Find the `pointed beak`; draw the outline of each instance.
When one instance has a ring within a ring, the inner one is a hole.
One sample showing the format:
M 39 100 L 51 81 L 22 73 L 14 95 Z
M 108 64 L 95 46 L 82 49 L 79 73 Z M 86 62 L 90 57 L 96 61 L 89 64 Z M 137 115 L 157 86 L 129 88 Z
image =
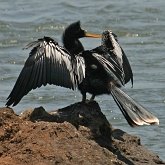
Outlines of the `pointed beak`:
M 99 34 L 94 34 L 85 32 L 85 37 L 97 38 L 101 38 L 103 36 Z

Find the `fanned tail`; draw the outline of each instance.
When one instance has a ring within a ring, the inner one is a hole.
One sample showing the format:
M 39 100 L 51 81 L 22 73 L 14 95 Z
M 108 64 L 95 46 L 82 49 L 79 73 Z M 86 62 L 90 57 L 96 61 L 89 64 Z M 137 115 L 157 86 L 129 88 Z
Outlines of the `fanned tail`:
M 120 89 L 113 84 L 112 86 L 111 84 L 111 94 L 113 98 L 123 114 L 125 118 L 129 124 L 129 125 L 133 127 L 137 126 L 146 125 L 159 125 L 159 121 L 157 117 L 156 117 L 151 113 L 148 111 L 142 106 L 125 93 Z

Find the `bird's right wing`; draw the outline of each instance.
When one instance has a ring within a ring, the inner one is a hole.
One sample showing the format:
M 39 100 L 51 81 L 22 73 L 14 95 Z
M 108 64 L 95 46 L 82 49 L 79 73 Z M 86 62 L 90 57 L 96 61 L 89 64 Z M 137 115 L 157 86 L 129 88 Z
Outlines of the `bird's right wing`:
M 119 43 L 117 37 L 117 35 L 113 33 L 110 33 L 109 36 L 110 42 L 111 40 L 112 46 L 113 48 L 111 54 L 110 52 L 111 58 L 112 58 L 117 62 L 123 71 L 124 76 L 125 84 L 129 81 L 131 80 L 132 84 L 133 87 L 133 75 L 132 70 L 126 55 Z
M 112 59 L 112 58 L 108 60 L 102 56 L 102 54 L 94 52 L 91 54 L 100 64 L 101 64 L 105 71 L 111 74 L 113 74 L 113 76 L 117 77 L 122 84 L 123 85 L 124 85 L 124 81 L 123 72 L 116 62 Z
M 125 76 L 124 79 L 125 77 L 125 83 L 129 82 L 131 79 L 132 87 L 133 85 L 133 74 L 130 63 L 129 62 L 129 61 L 122 48 L 121 47 L 123 54 L 123 68 Z
M 85 63 L 83 58 L 79 56 L 76 56 L 72 57 L 67 50 L 57 44 L 59 43 L 48 37 L 43 37 L 45 38 L 39 39 L 36 41 L 32 42 L 25 47 L 28 48 L 32 47 L 32 49 L 18 78 L 13 89 L 7 99 L 8 99 L 7 103 L 5 104 L 8 106 L 13 104 L 13 106 L 17 104 L 20 101 L 23 96 L 27 94 L 30 90 L 35 89 L 42 86 L 43 85 L 52 84 L 64 87 L 73 89 L 77 88 L 78 84 L 82 81 L 85 76 Z

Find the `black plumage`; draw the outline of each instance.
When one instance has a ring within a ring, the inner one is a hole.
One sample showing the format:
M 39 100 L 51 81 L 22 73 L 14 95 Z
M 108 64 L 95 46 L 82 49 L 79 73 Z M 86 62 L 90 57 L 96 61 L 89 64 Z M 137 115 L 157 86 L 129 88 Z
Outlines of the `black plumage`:
M 108 60 L 112 60 L 113 59 L 119 67 L 123 73 L 122 72 L 123 78 L 123 85 L 130 81 L 130 79 L 133 86 L 133 75 L 131 67 L 127 57 L 119 43 L 117 37 L 116 33 L 115 35 L 111 30 L 107 30 L 109 31 L 104 31 L 102 39 L 102 43 L 103 43 L 101 47 L 104 47 L 101 49 L 104 49 L 107 53 L 108 51 L 108 57 L 106 53 L 104 57 Z
M 85 63 L 83 58 L 77 54 L 84 50 L 82 45 L 80 45 L 80 41 L 77 39 L 84 37 L 92 37 L 96 38 L 101 36 L 100 35 L 87 33 L 85 30 L 81 29 L 80 21 L 74 23 L 67 27 L 64 33 L 63 37 L 64 47 L 58 45 L 56 41 L 49 37 L 45 37 L 37 40 L 37 41 L 32 42 L 25 47 L 25 49 L 33 47 L 18 78 L 15 84 L 13 89 L 7 99 L 8 99 L 6 105 L 8 106 L 12 105 L 14 106 L 18 104 L 22 98 L 30 91 L 39 87 L 43 85 L 52 84 L 72 89 L 75 90 L 82 81 L 85 76 Z M 69 43 L 72 43 L 72 47 L 68 46 Z
M 87 51 L 83 51 L 81 55 L 85 60 L 86 69 L 85 76 L 83 80 L 79 85 L 79 89 L 83 96 L 83 101 L 85 101 L 87 92 L 92 94 L 91 101 L 98 95 L 105 94 L 111 94 L 114 100 L 120 109 L 130 126 L 135 127 L 133 126 L 138 126 L 146 124 L 146 125 L 159 124 L 158 118 L 156 117 L 133 99 L 120 89 L 120 87 L 130 80 L 133 80 L 132 75 L 132 70 L 129 68 L 126 70 L 123 68 L 125 64 L 123 58 L 123 51 L 120 50 L 116 52 L 112 51 L 112 46 L 114 41 L 111 38 L 111 31 L 104 31 L 102 39 L 102 45 L 94 49 Z M 124 77 L 127 76 L 127 78 Z M 115 48 L 118 49 L 120 48 Z
M 76 21 L 78 22 L 75 22 L 68 26 L 65 30 L 63 34 L 62 39 L 64 46 L 70 53 L 72 55 L 76 55 L 85 50 L 84 49 L 84 48 L 82 44 L 79 39 L 84 37 L 101 38 L 101 35 L 97 34 L 88 33 L 87 31 L 82 29 L 80 25 L 80 21 Z
M 126 83 L 130 80 L 133 80 L 132 76 L 132 71 L 129 64 L 128 60 L 123 52 L 123 51 L 115 38 L 113 38 L 111 31 L 105 31 L 102 36 L 102 44 L 101 46 L 89 51 L 85 51 L 82 45 L 78 39 L 85 36 L 92 37 L 99 37 L 99 35 L 88 35 L 85 31 L 80 28 L 80 22 L 76 22 L 69 27 L 66 30 L 63 37 L 64 47 L 59 46 L 58 43 L 51 38 L 47 37 L 38 40 L 28 44 L 26 48 L 33 47 L 18 78 L 13 89 L 8 97 L 7 106 L 13 105 L 13 106 L 17 105 L 24 95 L 25 96 L 30 91 L 34 89 L 43 85 L 52 84 L 62 86 L 68 88 L 74 89 L 78 88 L 81 92 L 83 96 L 83 100 L 81 101 L 86 101 L 86 93 L 88 92 L 92 94 L 92 101 L 96 95 L 107 94 L 111 94 L 117 104 L 128 122 L 132 126 L 136 126 L 146 124 L 158 124 L 159 120 L 153 115 L 144 108 L 121 90 L 120 87 Z M 79 35 L 73 31 L 76 37 L 70 37 L 70 33 L 66 33 L 70 29 L 72 29 L 74 24 L 78 27 Z M 67 46 L 70 42 L 72 46 Z

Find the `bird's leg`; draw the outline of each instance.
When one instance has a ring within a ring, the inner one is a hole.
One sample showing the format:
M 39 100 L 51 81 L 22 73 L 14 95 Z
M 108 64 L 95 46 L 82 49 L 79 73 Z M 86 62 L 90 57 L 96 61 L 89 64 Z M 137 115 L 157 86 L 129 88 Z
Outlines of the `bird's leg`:
M 86 93 L 83 93 L 82 96 L 82 102 L 85 103 L 86 101 Z
M 94 101 L 95 95 L 93 94 L 90 99 L 89 102 L 90 102 Z

